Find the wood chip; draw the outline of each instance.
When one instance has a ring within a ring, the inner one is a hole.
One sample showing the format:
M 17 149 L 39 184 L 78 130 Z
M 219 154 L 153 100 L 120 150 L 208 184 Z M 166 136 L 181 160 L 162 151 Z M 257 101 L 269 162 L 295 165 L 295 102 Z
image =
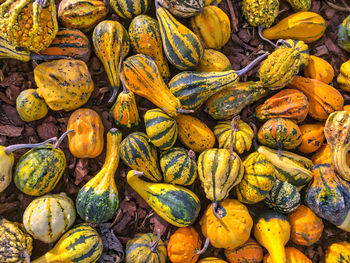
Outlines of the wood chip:
M 0 125 L 0 134 L 3 135 L 11 137 L 16 137 L 20 136 L 23 130 L 23 127 L 17 127 L 10 125 Z

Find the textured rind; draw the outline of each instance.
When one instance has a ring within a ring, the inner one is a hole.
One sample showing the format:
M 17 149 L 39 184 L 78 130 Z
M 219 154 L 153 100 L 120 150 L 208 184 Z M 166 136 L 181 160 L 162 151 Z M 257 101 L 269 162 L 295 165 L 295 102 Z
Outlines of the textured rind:
M 350 59 L 342 64 L 340 68 L 340 72 L 337 78 L 337 82 L 338 82 L 340 88 L 345 91 L 350 92 Z
M 22 120 L 28 122 L 41 119 L 42 118 L 46 116 L 48 112 L 48 107 L 44 100 L 37 95 L 35 89 L 26 89 L 21 92 L 16 99 L 16 109 Z
M 203 10 L 204 6 L 204 0 L 160 0 L 159 3 L 164 7 L 168 9 L 173 15 L 181 17 L 186 18 L 193 16 L 199 13 Z
M 346 242 L 341 242 L 337 243 L 334 243 L 328 247 L 326 254 L 325 261 L 325 263 L 329 263 L 338 262 L 346 263 L 350 262 L 350 243 Z
M 349 25 L 350 20 L 350 16 L 349 16 L 339 25 L 338 29 L 338 33 L 337 36 L 338 44 L 342 49 L 348 52 L 350 52 L 350 38 L 349 29 L 350 23 Z
M 127 19 L 131 19 L 141 14 L 145 14 L 148 10 L 150 6 L 150 0 L 113 0 L 109 1 L 110 5 L 117 14 L 119 16 L 122 18 Z
M 311 5 L 311 0 L 288 0 L 288 1 L 292 7 L 295 12 L 302 11 L 308 11 L 310 9 Z
M 225 255 L 229 262 L 232 263 L 259 263 L 262 261 L 263 257 L 263 249 L 253 238 L 249 238 L 247 242 L 246 242 L 241 246 L 235 249 L 231 249 L 225 250 Z
M 271 26 L 273 23 L 278 14 L 279 10 L 279 1 L 277 0 L 244 0 L 242 8 L 243 14 L 245 18 L 251 26 L 258 26 L 262 25 L 267 28 Z
M 1 33 L 0 35 L 0 59 L 10 58 L 26 62 L 30 61 L 31 57 L 30 55 L 30 51 L 23 49 L 19 50 L 15 45 L 11 43 L 7 40 L 5 38 L 1 37 Z

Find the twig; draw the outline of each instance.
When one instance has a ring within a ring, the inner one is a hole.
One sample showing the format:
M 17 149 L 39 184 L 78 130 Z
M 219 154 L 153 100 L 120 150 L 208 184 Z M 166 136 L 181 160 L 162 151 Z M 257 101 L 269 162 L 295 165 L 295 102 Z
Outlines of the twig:
M 235 13 L 232 2 L 235 0 L 226 0 L 228 5 L 231 17 L 231 20 L 232 26 L 235 32 L 238 32 L 238 20 Z

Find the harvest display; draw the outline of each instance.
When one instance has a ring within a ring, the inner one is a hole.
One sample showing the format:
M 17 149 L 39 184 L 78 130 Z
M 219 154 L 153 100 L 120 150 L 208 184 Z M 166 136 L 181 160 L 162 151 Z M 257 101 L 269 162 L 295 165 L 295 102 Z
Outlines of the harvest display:
M 74 263 L 115 262 L 138 263 L 226 263 L 309 263 L 313 262 L 350 263 L 350 104 L 350 61 L 343 55 L 341 67 L 336 68 L 334 60 L 327 60 L 314 44 L 325 40 L 329 16 L 324 17 L 317 11 L 315 0 L 222 0 L 117 0 L 32 0 L 0 0 L 0 64 L 4 64 L 0 72 L 0 89 L 6 74 L 5 67 L 20 61 L 31 69 L 24 73 L 29 80 L 14 96 L 11 91 L 0 92 L 0 101 L 11 102 L 6 96 L 13 95 L 12 108 L 19 124 L 24 126 L 26 135 L 12 133 L 11 125 L 2 125 L 5 113 L 0 115 L 0 198 L 0 205 L 16 195 L 20 196 L 17 217 L 0 206 L 0 263 Z M 345 19 L 338 25 L 336 50 L 350 53 L 350 17 L 343 14 L 347 8 L 328 2 L 330 10 Z M 256 48 L 241 42 L 244 53 L 235 54 L 234 48 L 241 29 L 260 42 Z M 321 243 L 334 229 L 340 234 L 328 243 Z M 35 139 L 35 126 L 40 125 L 39 139 Z M 322 246 L 326 253 L 315 252 L 316 246 Z M 17 137 L 21 144 L 11 143 L 10 137 Z M 13 78 L 8 86 L 14 87 L 17 79 Z M 239 64 L 235 56 L 243 56 Z

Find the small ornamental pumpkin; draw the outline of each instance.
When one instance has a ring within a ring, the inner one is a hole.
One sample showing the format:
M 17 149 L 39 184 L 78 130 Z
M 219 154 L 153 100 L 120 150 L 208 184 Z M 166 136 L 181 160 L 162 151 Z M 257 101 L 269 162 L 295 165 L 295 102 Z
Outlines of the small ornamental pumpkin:
M 337 78 L 337 82 L 338 82 L 340 88 L 345 91 L 350 92 L 350 59 L 342 64 L 340 68 L 340 72 Z
M 300 251 L 297 249 L 293 247 L 286 247 L 285 249 L 286 259 L 285 263 L 311 263 L 313 262 Z M 277 261 L 273 261 L 271 256 L 268 254 L 264 256 L 264 263 L 273 263 Z
M 250 263 L 259 263 L 262 261 L 263 257 L 263 249 L 253 238 L 249 238 L 248 241 L 241 246 L 235 249 L 226 249 L 225 252 L 226 257 L 230 263 L 243 263 L 241 262 Z
M 38 96 L 35 89 L 26 89 L 21 92 L 18 96 L 16 100 L 16 108 L 19 115 L 22 120 L 28 122 L 41 119 L 42 118 L 46 116 L 48 112 L 48 107 L 44 100 Z
M 296 245 L 310 246 L 319 240 L 323 232 L 324 226 L 322 219 L 317 216 L 309 207 L 302 205 L 301 204 L 298 208 L 288 215 L 288 218 L 291 225 L 291 239 Z
M 302 143 L 298 146 L 298 150 L 304 153 L 310 153 L 314 152 L 319 149 L 322 145 L 325 137 L 323 131 L 324 127 L 324 123 L 314 123 L 310 124 L 306 124 L 299 126 L 302 135 L 301 136 Z
M 328 84 L 332 81 L 334 76 L 334 72 L 333 68 L 328 62 L 323 59 L 313 55 L 310 55 L 310 59 L 309 63 L 304 70 L 304 75 L 309 78 L 316 79 L 325 83 Z
M 279 1 L 275 0 L 266 0 L 262 1 L 258 0 L 244 0 L 242 8 L 243 14 L 245 18 L 251 26 L 263 26 L 267 28 L 270 27 L 273 23 L 278 14 L 279 8 Z
M 195 71 L 206 72 L 220 72 L 230 70 L 232 70 L 232 66 L 228 58 L 222 53 L 216 50 L 212 49 L 205 49 L 203 58 L 199 62 L 198 66 L 195 67 Z
M 334 243 L 328 247 L 326 254 L 325 261 L 325 263 L 333 263 L 337 262 L 348 263 L 350 262 L 350 243 L 346 242 L 341 242 L 337 243 Z
M 308 11 L 310 9 L 311 5 L 311 0 L 288 0 L 288 1 L 292 7 L 295 12 L 302 11 Z

